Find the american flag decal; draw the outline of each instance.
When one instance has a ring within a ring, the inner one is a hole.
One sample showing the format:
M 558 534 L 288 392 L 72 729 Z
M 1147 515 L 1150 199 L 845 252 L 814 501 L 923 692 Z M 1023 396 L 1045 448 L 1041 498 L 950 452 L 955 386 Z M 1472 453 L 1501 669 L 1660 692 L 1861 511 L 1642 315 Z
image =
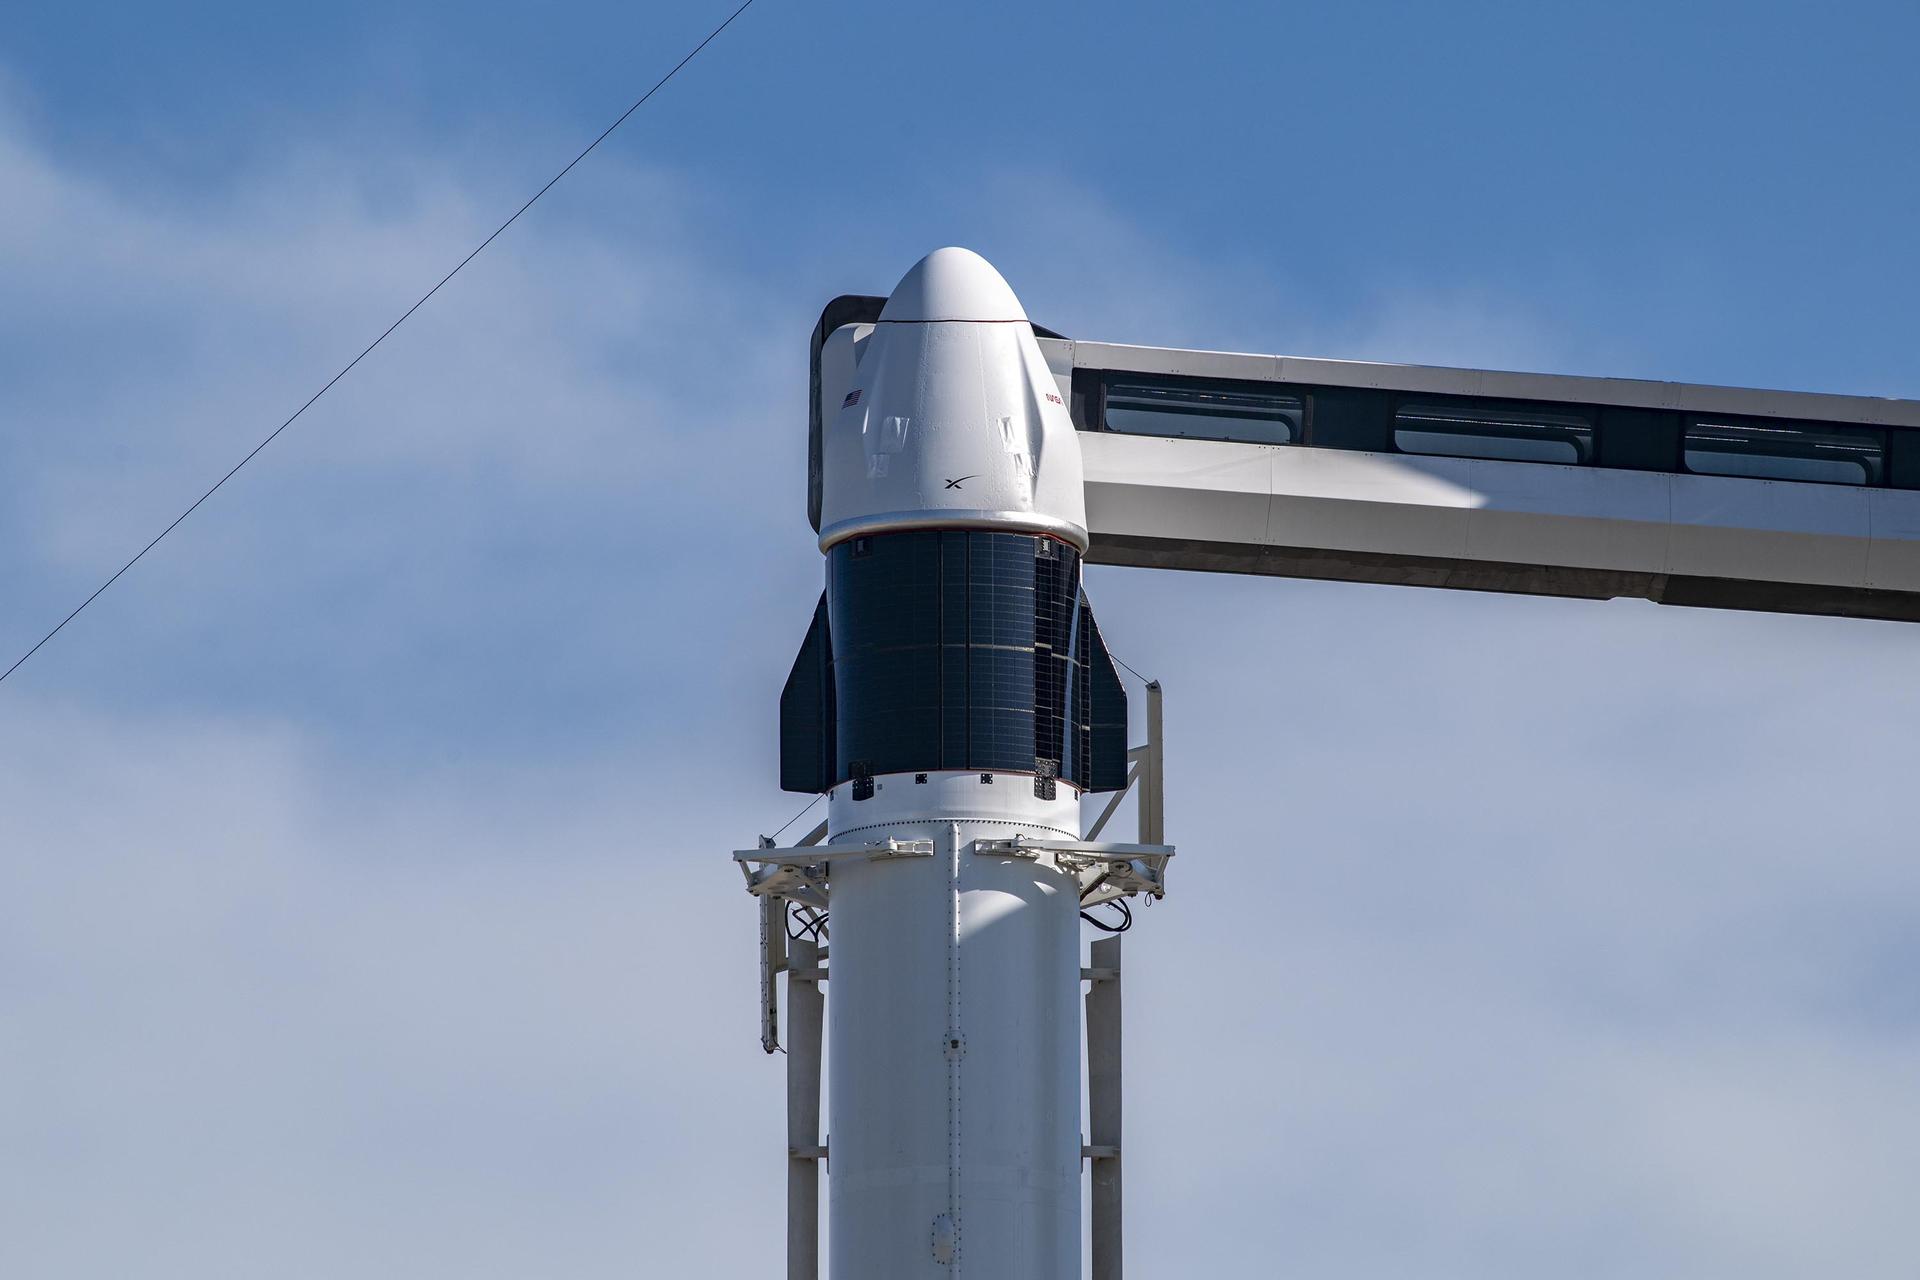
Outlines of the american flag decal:
M 860 401 L 862 393 L 862 389 L 856 388 L 848 393 L 844 400 L 842 405 L 843 409 L 857 405 Z

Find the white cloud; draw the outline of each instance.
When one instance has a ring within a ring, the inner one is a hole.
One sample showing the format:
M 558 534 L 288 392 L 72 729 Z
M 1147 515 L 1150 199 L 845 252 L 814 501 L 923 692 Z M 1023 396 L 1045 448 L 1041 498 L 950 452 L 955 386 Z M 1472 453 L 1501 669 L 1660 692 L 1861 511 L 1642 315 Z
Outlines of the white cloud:
M 491 230 L 513 201 L 441 166 L 406 173 L 403 199 L 379 204 L 355 190 L 365 178 L 342 158 L 299 149 L 212 207 L 170 205 L 66 169 L 0 130 L 0 181 L 19 199 L 0 235 L 0 271 L 8 281 L 16 352 L 42 347 L 64 367 L 46 371 L 21 358 L 3 407 L 16 446 L 35 449 L 36 533 L 56 559 L 75 568 L 100 564 L 268 432 Z M 775 366 L 776 322 L 754 281 L 683 253 L 689 196 L 667 176 L 606 165 L 568 194 L 621 212 L 609 229 L 541 226 L 539 207 L 427 305 L 274 447 L 324 475 L 340 469 L 488 476 L 522 487 L 629 491 L 667 469 L 689 487 L 710 491 L 714 440 L 767 429 L 754 401 L 739 394 Z M 790 377 L 801 359 L 793 342 L 782 363 Z
M 1897 1275 L 1905 1214 L 1886 1193 L 1920 1133 L 1907 1084 L 1920 1064 L 1920 1005 L 1901 993 L 1920 935 L 1900 776 L 1913 716 L 1900 627 L 1236 579 L 1155 579 L 1126 571 L 1098 582 L 1104 628 L 1136 666 L 1167 681 L 1172 773 L 1169 830 L 1181 846 L 1172 898 L 1132 934 L 1130 1188 L 1167 1228 L 1143 1243 L 1145 1269 L 1230 1270 L 1256 1237 L 1272 1270 L 1353 1275 L 1800 1275 L 1821 1264 L 1864 1275 Z
M 754 1047 L 751 908 L 723 852 L 797 808 L 771 789 L 772 701 L 819 581 L 799 510 L 802 347 L 814 303 L 701 247 L 702 191 L 606 157 L 568 198 L 607 217 L 537 219 L 515 232 L 0 696 L 0 1194 L 16 1210 L 0 1240 L 0 1270 L 23 1275 L 767 1275 L 779 1257 L 779 1068 Z M 1559 1275 L 1901 1276 L 1919 1008 L 1908 995 L 1920 874 L 1901 836 L 1915 702 L 1902 627 L 1109 570 L 1093 584 L 1109 640 L 1169 686 L 1175 891 L 1130 937 L 1130 1246 L 1142 1274 Z M 19 204 L 0 231 L 0 282 L 15 297 L 0 395 L 9 637 L 26 634 L 283 414 L 489 224 L 496 184 L 452 164 L 375 192 L 321 147 L 186 208 L 56 162 L 15 130 L 0 130 L 0 181 Z M 1416 297 L 1311 321 L 1276 282 L 1252 302 L 1229 264 L 1171 254 L 1085 191 L 1015 206 L 1016 174 L 975 222 L 1040 319 L 1102 337 L 1562 367 L 1575 338 L 1499 299 Z
M 458 775 L 402 786 L 320 757 L 291 728 L 207 719 L 143 724 L 15 705 L 0 745 L 6 896 L 0 915 L 8 977 L 0 1018 L 8 1048 L 1 1092 L 9 1275 L 389 1273 L 525 1275 L 558 1245 L 575 1275 L 628 1274 L 636 1256 L 757 1274 L 763 1243 L 726 1227 L 737 1197 L 778 1195 L 777 1137 L 761 1104 L 779 1077 L 753 1044 L 751 917 L 717 830 L 663 801 L 699 781 L 678 776 L 636 792 L 631 779 L 661 774 L 657 761 L 613 760 L 594 778 L 522 763 L 509 778 Z

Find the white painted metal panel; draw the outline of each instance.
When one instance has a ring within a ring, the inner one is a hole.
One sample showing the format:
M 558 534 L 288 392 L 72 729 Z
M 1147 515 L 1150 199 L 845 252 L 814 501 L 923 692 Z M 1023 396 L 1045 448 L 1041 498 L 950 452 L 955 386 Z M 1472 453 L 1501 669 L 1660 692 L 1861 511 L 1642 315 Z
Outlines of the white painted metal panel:
M 851 388 L 858 360 L 873 329 L 872 324 L 842 326 L 830 335 L 822 345 L 819 361 L 821 402 L 827 409 L 820 421 L 831 422 L 837 413 L 847 392 Z
M 1078 801 L 1065 786 L 1056 801 L 1037 800 L 1027 777 L 1009 777 L 984 785 L 976 773 L 936 773 L 920 785 L 909 775 L 882 776 L 873 799 L 856 802 L 842 786 L 830 801 L 832 841 L 861 840 L 865 831 L 933 842 L 934 856 L 836 862 L 831 887 L 829 1274 L 836 1280 L 927 1280 L 959 1274 L 1020 1280 L 1053 1280 L 1080 1274 L 1079 891 L 1071 878 L 1032 859 L 976 854 L 974 843 L 1022 834 L 1054 839 L 1077 837 Z M 957 1223 L 957 1265 L 937 1260 L 936 1220 Z
M 1088 518 L 1091 526 L 1125 527 L 1143 536 L 1171 539 L 1197 539 L 1258 544 L 1266 539 L 1272 484 L 1272 447 L 1211 441 L 1204 450 L 1190 447 L 1198 442 L 1161 438 L 1082 433 L 1082 460 L 1087 482 Z
M 1842 485 L 1804 484 L 1708 476 L 1676 475 L 1669 477 L 1673 499 L 1673 518 L 1667 573 L 1755 581 L 1865 587 L 1869 535 L 1868 490 Z
M 1036 337 L 1036 341 L 1047 367 L 1064 402 L 1070 402 L 1072 391 L 1072 377 L 1075 359 L 1074 344 L 1071 340 Z
M 1090 529 L 1095 539 L 1185 543 L 1194 549 L 1270 547 L 1378 556 L 1853 589 L 1920 591 L 1920 493 L 1823 485 L 1280 446 L 1083 433 Z M 1126 563 L 1125 553 L 1101 558 Z
M 1213 378 L 1274 381 L 1279 379 L 1280 358 L 1276 356 L 1114 345 L 1075 340 L 1075 358 L 1077 367 Z
M 1920 593 L 1920 492 L 1887 490 L 1869 491 L 1869 511 L 1870 541 L 1868 555 L 1867 586 L 1873 589 Z
M 1463 459 L 1431 459 L 1435 471 L 1480 494 L 1483 500 L 1468 517 L 1469 535 L 1464 555 L 1474 559 L 1527 564 L 1539 563 L 1642 573 L 1667 563 L 1671 501 L 1667 475 L 1540 464 L 1515 464 Z
M 1293 447 L 1269 447 L 1274 467 L 1274 493 L 1267 545 L 1389 554 L 1414 546 L 1428 548 L 1420 554 L 1452 557 L 1466 554 L 1469 511 L 1483 500 L 1480 495 L 1417 463 L 1428 461 Z

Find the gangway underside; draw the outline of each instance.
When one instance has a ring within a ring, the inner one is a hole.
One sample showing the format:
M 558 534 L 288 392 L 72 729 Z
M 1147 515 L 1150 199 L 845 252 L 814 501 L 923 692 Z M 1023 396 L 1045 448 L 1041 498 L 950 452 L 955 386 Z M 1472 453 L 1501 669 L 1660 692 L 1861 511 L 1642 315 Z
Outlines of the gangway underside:
M 1920 621 L 1920 493 L 1714 477 L 1575 470 L 1538 464 L 1438 458 L 1089 433 L 1083 439 L 1092 563 L 1598 599 L 1633 597 L 1673 605 Z

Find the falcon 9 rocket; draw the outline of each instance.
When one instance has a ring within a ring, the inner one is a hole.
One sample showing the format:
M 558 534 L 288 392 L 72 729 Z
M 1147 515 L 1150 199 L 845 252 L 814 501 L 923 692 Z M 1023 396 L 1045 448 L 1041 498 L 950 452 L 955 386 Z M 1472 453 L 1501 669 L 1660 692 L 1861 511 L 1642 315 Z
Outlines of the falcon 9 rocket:
M 836 860 L 831 871 L 829 1274 L 836 1280 L 900 1280 L 965 1273 L 997 1280 L 1063 1280 L 1080 1275 L 1079 880 L 1056 862 L 1014 852 L 1020 841 L 1078 841 L 1080 796 L 1127 786 L 1127 699 L 1080 585 L 1087 543 L 1080 449 L 1073 424 L 1020 303 L 993 266 L 967 249 L 944 248 L 915 264 L 882 309 L 838 412 L 823 426 L 819 545 L 826 558 L 826 587 L 781 699 L 781 786 L 828 795 L 828 844 L 882 847 L 913 855 Z

